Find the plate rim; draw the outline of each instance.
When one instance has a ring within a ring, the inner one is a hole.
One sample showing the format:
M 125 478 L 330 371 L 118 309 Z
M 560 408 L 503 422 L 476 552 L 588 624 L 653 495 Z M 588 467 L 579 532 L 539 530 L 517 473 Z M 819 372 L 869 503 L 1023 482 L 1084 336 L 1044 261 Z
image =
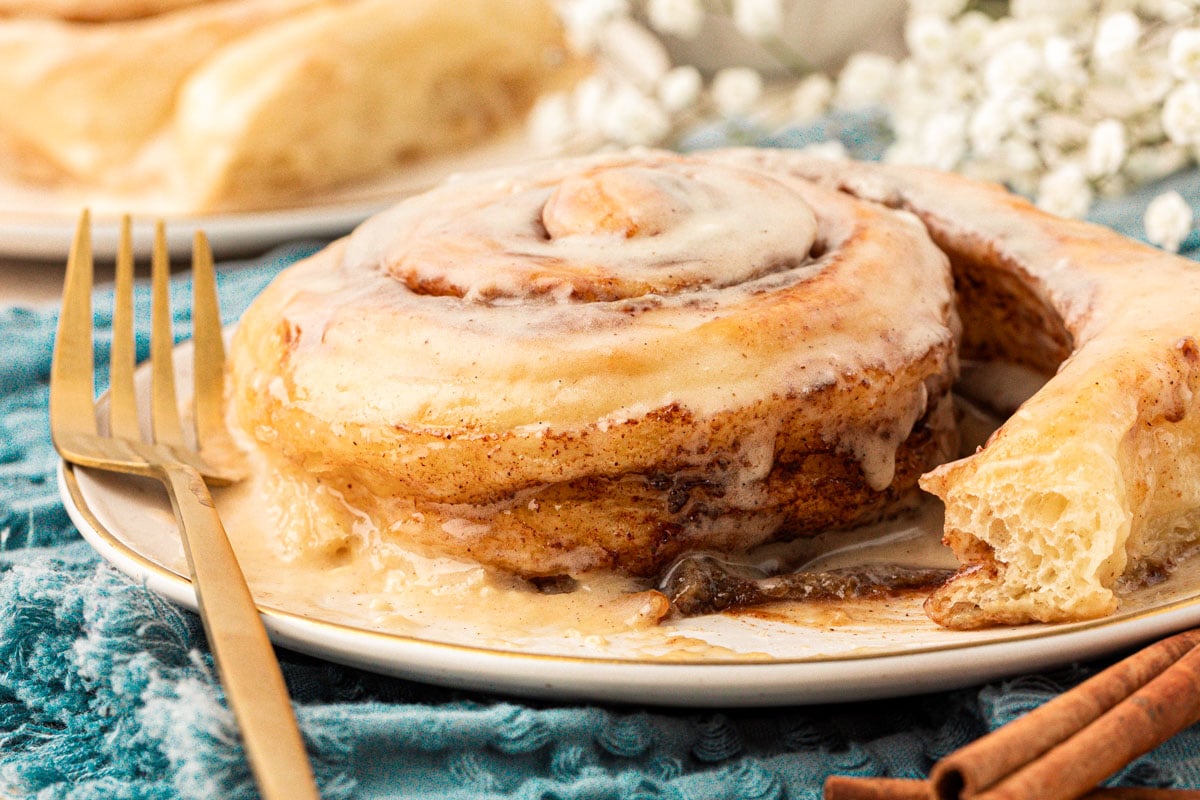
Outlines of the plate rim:
M 272 246 L 299 240 L 325 239 L 345 234 L 370 216 L 401 200 L 405 195 L 397 194 L 387 198 L 257 211 L 198 214 L 163 214 L 136 213 L 132 214 L 134 254 L 136 258 L 147 258 L 152 248 L 155 220 L 161 217 L 166 223 L 166 234 L 169 254 L 175 257 L 190 254 L 194 232 L 205 232 L 217 257 L 231 259 L 262 252 Z M 78 218 L 70 214 L 36 211 L 23 212 L 0 209 L 0 255 L 15 259 L 57 261 L 64 259 Z M 120 214 L 93 211 L 93 249 L 98 259 L 113 259 L 117 251 Z
M 995 640 L 891 647 L 876 651 L 739 661 L 700 659 L 643 660 L 611 656 L 540 653 L 427 639 L 317 618 L 267 604 L 257 604 L 272 640 L 284 647 L 381 674 L 444 686 L 555 700 L 632 702 L 674 707 L 753 707 L 878 699 L 977 685 L 1023 672 L 1044 670 L 1112 653 L 1199 623 L 1200 591 L 1148 609 L 1078 623 L 1013 627 L 1009 636 Z M 195 612 L 197 608 L 191 580 L 138 552 L 100 522 L 88 505 L 73 466 L 59 459 L 57 474 L 62 501 L 82 535 L 105 562 L 149 589 Z M 990 652 L 992 659 L 962 658 L 948 681 L 944 662 L 962 654 Z M 675 685 L 692 681 L 692 689 L 663 694 L 664 675 Z M 849 663 L 876 677 L 832 674 Z M 552 676 L 526 669 L 535 664 L 559 667 Z M 461 660 L 461 668 L 446 670 L 445 658 Z M 747 682 L 721 680 L 732 675 L 755 678 Z M 832 685 L 811 682 L 835 677 Z M 890 683 L 884 673 L 900 679 Z
M 491 169 L 519 162 L 550 159 L 583 151 L 537 148 L 519 123 L 466 147 L 428 154 L 378 175 L 367 175 L 330 187 L 294 194 L 262 207 L 197 210 L 172 207 L 154 210 L 161 199 L 154 194 L 125 196 L 102 187 L 75 187 L 59 188 L 0 178 L 0 256 L 35 261 L 58 261 L 65 259 L 81 209 L 91 207 L 93 222 L 93 251 L 98 258 L 110 260 L 117 256 L 120 211 L 133 210 L 135 257 L 147 257 L 152 249 L 154 221 L 160 217 L 167 222 L 168 251 L 173 256 L 189 254 L 194 231 L 204 230 L 218 258 L 234 258 L 261 253 L 273 246 L 300 239 L 325 239 L 346 234 L 362 221 L 404 199 L 437 186 L 459 172 Z

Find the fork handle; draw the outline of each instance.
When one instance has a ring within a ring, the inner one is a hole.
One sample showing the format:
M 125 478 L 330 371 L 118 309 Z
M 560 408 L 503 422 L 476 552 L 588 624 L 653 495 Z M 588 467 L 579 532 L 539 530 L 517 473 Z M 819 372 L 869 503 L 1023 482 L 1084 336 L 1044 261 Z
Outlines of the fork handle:
M 195 469 L 184 465 L 165 468 L 164 476 L 179 527 L 204 626 L 228 703 L 238 722 L 251 768 L 264 800 L 319 800 L 314 778 L 280 668 L 256 606 L 204 481 Z

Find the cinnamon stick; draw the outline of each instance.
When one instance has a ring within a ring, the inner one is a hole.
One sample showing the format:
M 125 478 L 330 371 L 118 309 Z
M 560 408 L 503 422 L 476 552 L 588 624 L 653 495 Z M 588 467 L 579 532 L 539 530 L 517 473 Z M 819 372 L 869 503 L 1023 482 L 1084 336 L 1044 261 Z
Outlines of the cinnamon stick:
M 1151 750 L 1200 719 L 1200 647 L 1194 647 L 1173 665 L 1073 736 L 977 796 L 977 800 L 1023 800 L 1028 797 L 1046 800 L 1068 800 L 1082 795 L 1135 758 Z
M 832 775 L 827 778 L 824 785 L 824 800 L 929 800 L 933 797 L 931 785 L 924 780 L 877 777 L 859 777 Z
M 935 797 L 944 800 L 975 796 L 1047 753 L 1162 676 L 1168 668 L 1178 664 L 1200 641 L 1200 630 L 1193 630 L 1167 638 L 1134 654 L 1016 720 L 941 759 L 932 770 L 930 778 Z M 1175 714 L 1176 720 L 1165 725 L 1161 714 L 1155 717 L 1126 712 L 1080 739 L 1067 752 L 1082 762 L 1070 771 L 1075 780 L 1082 780 L 1078 767 L 1087 767 L 1085 774 L 1108 768 L 1087 786 L 1063 785 L 1063 774 L 1043 772 L 1027 774 L 1022 781 L 1046 774 L 1056 793 L 1025 795 L 1045 800 L 1054 797 L 1078 797 L 1132 758 L 1142 754 L 1186 726 L 1190 711 Z M 1162 705 L 1163 692 L 1176 704 L 1189 694 L 1200 703 L 1200 693 L 1195 686 L 1181 696 L 1179 675 L 1160 685 L 1137 702 Z M 1138 721 L 1137 733 L 1117 728 L 1123 748 L 1110 747 L 1100 738 L 1113 729 L 1117 725 Z M 1106 751 L 1107 760 L 1097 759 L 1091 748 Z M 1108 767 L 1117 752 L 1130 754 Z M 1061 768 L 1065 757 L 1061 754 L 1052 762 Z M 999 793 L 994 798 L 1019 796 Z
M 875 777 L 835 776 L 827 778 L 824 789 L 824 800 L 931 800 L 935 797 L 932 785 L 927 781 L 921 780 Z M 1200 800 L 1200 790 L 1130 787 L 1112 787 L 1095 789 L 1083 796 L 1082 800 Z
M 1200 790 L 1132 787 L 1114 787 L 1097 789 L 1084 796 L 1083 800 L 1200 800 Z

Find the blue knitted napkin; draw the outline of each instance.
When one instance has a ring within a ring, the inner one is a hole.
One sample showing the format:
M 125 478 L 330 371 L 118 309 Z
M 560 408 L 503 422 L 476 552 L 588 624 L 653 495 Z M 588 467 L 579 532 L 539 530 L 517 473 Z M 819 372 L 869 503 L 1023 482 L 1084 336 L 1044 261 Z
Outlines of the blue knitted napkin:
M 961 691 L 891 700 L 795 708 L 687 711 L 568 703 L 527 702 L 383 677 L 281 650 L 282 665 L 323 793 L 327 798 L 550 798 L 817 799 L 829 773 L 921 777 L 939 757 L 1047 700 L 1104 665 L 1086 664 Z M 47 418 L 47 382 L 56 312 L 0 307 L 0 653 L 0 794 L 81 800 L 256 797 L 255 791 L 196 616 L 169 604 L 105 565 L 78 537 L 57 496 Z M 1115 780 L 1125 785 L 1200 787 L 1200 728 L 1193 728 L 1125 769 Z M 252 262 L 222 264 L 219 281 L 225 315 L 232 321 L 275 273 L 318 246 L 312 243 L 287 246 Z M 1137 237 L 1143 205 L 1161 186 L 1097 208 L 1097 219 Z M 111 293 L 100 291 L 95 312 L 101 361 L 111 314 Z M 1200 174 L 1172 178 L 1171 185 L 1200 208 Z M 834 126 L 821 135 L 840 135 L 851 129 Z M 145 355 L 147 331 L 139 330 L 139 346 Z M 189 284 L 182 278 L 176 287 L 185 299 Z M 189 320 L 178 318 L 180 336 Z

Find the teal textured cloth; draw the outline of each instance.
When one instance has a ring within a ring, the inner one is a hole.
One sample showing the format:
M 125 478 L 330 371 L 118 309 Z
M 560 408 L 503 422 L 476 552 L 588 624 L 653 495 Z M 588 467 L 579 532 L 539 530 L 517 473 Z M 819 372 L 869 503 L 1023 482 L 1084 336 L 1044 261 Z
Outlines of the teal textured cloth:
M 827 774 L 923 776 L 937 758 L 1058 694 L 1104 665 L 1093 663 L 959 691 L 882 701 L 793 708 L 682 710 L 525 701 L 446 689 L 375 675 L 281 650 L 282 665 L 325 798 L 740 798 L 819 798 Z M 56 315 L 54 309 L 0 308 L 0 793 L 47 798 L 248 798 L 256 796 L 196 615 L 170 605 L 105 565 L 78 537 L 58 498 L 47 418 L 47 383 Z M 1113 781 L 1128 785 L 1200 787 L 1200 728 L 1193 728 L 1128 767 Z M 311 242 L 281 248 L 253 262 L 223 264 L 219 280 L 225 315 L 232 321 L 274 274 L 319 245 Z M 1098 219 L 1136 237 L 1144 203 L 1162 186 L 1097 208 Z M 1170 183 L 1200 208 L 1200 178 L 1188 172 Z M 96 324 L 103 333 L 111 315 L 111 295 L 101 290 L 96 296 Z M 804 139 L 783 135 L 778 144 L 801 145 Z M 145 356 L 146 330 L 140 330 L 139 345 Z M 186 300 L 185 277 L 175 287 Z M 100 333 L 100 360 L 107 349 Z

